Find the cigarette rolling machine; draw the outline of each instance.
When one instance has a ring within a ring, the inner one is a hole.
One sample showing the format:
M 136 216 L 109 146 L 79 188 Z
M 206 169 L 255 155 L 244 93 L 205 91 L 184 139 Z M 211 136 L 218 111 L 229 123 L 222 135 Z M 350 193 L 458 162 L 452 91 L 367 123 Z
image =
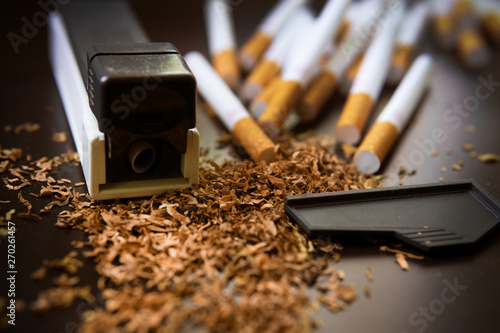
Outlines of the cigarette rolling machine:
M 186 187 L 199 180 L 199 134 L 195 126 L 196 81 L 177 49 L 171 43 L 150 43 L 126 2 L 117 0 L 95 1 L 73 0 L 50 15 L 49 36 L 49 49 L 52 68 L 81 161 L 89 193 L 96 200 L 146 196 L 181 187 Z

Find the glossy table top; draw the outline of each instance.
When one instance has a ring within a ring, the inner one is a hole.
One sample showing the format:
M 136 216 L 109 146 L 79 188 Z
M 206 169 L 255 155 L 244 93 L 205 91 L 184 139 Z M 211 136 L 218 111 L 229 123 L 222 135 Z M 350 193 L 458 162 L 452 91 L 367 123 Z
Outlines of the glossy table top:
M 315 316 L 321 317 L 324 324 L 317 332 L 496 332 L 498 328 L 498 311 L 500 304 L 500 235 L 497 230 L 471 253 L 445 257 L 426 257 L 423 261 L 409 260 L 410 269 L 407 273 L 398 268 L 393 256 L 380 252 L 378 246 L 365 242 L 345 244 L 340 262 L 331 264 L 345 271 L 347 281 L 356 283 L 359 298 L 344 311 L 332 313 L 322 307 Z M 438 183 L 440 176 L 447 180 L 474 179 L 500 200 L 500 163 L 484 164 L 461 149 L 464 143 L 472 143 L 478 153 L 500 153 L 500 111 L 500 70 L 498 49 L 494 53 L 494 59 L 489 67 L 480 71 L 467 71 L 462 68 L 453 54 L 437 50 L 428 33 L 421 50 L 433 54 L 436 64 L 435 77 L 416 114 L 384 164 L 382 172 L 389 176 L 384 181 L 386 185 L 398 185 L 401 180 L 397 175 L 401 165 L 417 173 L 403 178 L 404 184 Z M 20 33 L 23 25 L 23 16 L 29 20 L 41 9 L 34 0 L 27 4 L 10 3 L 2 10 L 0 23 L 2 39 L 0 59 L 0 93 L 2 104 L 0 123 L 0 143 L 3 148 L 18 147 L 37 158 L 59 154 L 74 148 L 73 142 L 57 143 L 50 141 L 52 133 L 61 131 L 70 132 L 47 58 L 46 28 L 42 27 L 14 52 L 7 36 L 9 32 Z M 82 232 L 62 230 L 55 227 L 56 213 L 52 212 L 38 222 L 15 219 L 18 229 L 16 236 L 17 298 L 32 302 L 39 291 L 48 286 L 50 282 L 36 283 L 28 277 L 46 258 L 60 258 L 72 249 L 71 240 L 84 239 Z M 132 5 L 151 40 L 172 42 L 183 54 L 194 49 L 208 54 L 201 1 L 148 1 L 132 1 Z M 27 310 L 18 313 L 15 332 L 74 332 L 80 313 L 92 306 L 78 300 L 72 307 L 40 316 Z M 235 20 L 237 39 L 241 46 L 273 3 L 260 1 L 229 1 Z M 227 151 L 214 149 L 222 125 L 199 109 L 197 125 L 202 137 L 202 147 L 209 148 L 215 159 L 231 158 Z M 331 135 L 345 98 L 336 93 L 315 123 L 297 128 L 298 132 L 312 129 L 323 134 Z M 3 132 L 4 125 L 17 125 L 28 121 L 42 124 L 38 132 L 17 134 Z M 11 200 L 14 204 L 1 206 L 0 214 L 5 214 L 11 207 L 24 211 L 17 198 L 17 191 L 0 190 L 0 200 Z M 89 262 L 81 271 L 82 284 L 96 285 L 97 275 Z M 471 112 L 455 113 L 453 120 L 446 116 L 448 109 L 478 100 Z M 66 177 L 76 181 L 84 181 L 80 168 L 64 168 L 57 177 Z M 385 88 L 375 114 L 384 106 L 394 89 Z M 371 267 L 375 281 L 369 283 L 365 275 L 366 267 Z M 460 161 L 465 163 L 462 171 L 454 171 L 451 165 Z M 362 290 L 368 284 L 371 289 L 371 298 L 364 297 Z M 1 252 L 6 254 L 6 243 L 4 237 L 0 241 Z M 46 203 L 34 201 L 34 210 L 42 208 Z M 3 261 L 0 276 L 5 281 L 6 269 Z M 478 131 L 472 133 L 467 131 L 468 125 L 474 125 Z M 438 130 L 444 133 L 438 141 L 433 133 Z M 432 150 L 440 150 L 438 157 L 429 156 Z M 1 296 L 5 297 L 7 288 L 2 284 Z M 479 92 L 488 97 L 474 99 Z

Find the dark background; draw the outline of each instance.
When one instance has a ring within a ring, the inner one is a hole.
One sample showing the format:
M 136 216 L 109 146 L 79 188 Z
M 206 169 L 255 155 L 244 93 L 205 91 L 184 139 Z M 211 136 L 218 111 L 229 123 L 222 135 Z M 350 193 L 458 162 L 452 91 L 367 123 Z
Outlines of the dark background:
M 347 244 L 340 262 L 334 266 L 345 271 L 348 282 L 356 282 L 358 298 L 346 311 L 331 313 L 322 308 L 317 314 L 325 323 L 320 331 L 351 332 L 434 332 L 498 332 L 498 311 L 500 304 L 500 237 L 496 231 L 479 247 L 470 253 L 444 257 L 427 257 L 422 261 L 410 260 L 410 272 L 403 272 L 396 264 L 393 257 L 379 252 L 378 247 L 369 243 Z M 421 50 L 431 53 L 436 61 L 435 75 L 431 88 L 420 105 L 418 111 L 384 165 L 383 172 L 388 175 L 385 185 L 399 185 L 397 173 L 401 165 L 416 170 L 416 175 L 403 177 L 404 184 L 434 183 L 442 176 L 447 180 L 474 179 L 500 200 L 500 164 L 485 164 L 469 156 L 461 147 L 463 143 L 472 143 L 478 153 L 499 153 L 500 87 L 455 128 L 444 120 L 443 114 L 456 103 L 460 104 L 475 93 L 479 76 L 500 82 L 499 52 L 495 49 L 492 64 L 481 71 L 468 71 L 461 67 L 454 53 L 438 50 L 427 32 Z M 24 17 L 30 20 L 42 8 L 35 1 L 3 2 L 0 20 L 1 29 L 0 76 L 0 143 L 3 148 L 19 147 L 36 159 L 46 155 L 50 157 L 75 148 L 71 139 L 64 143 L 54 143 L 49 139 L 54 131 L 70 133 L 47 57 L 46 28 L 42 27 L 15 53 L 7 38 L 9 31 L 20 35 Z M 38 222 L 12 218 L 18 228 L 16 235 L 17 299 L 24 299 L 27 305 L 36 298 L 37 293 L 50 285 L 50 279 L 42 283 L 33 282 L 29 276 L 46 259 L 61 258 L 71 250 L 71 240 L 85 238 L 81 232 L 58 229 L 55 225 L 57 208 Z M 183 54 L 194 49 L 208 54 L 201 1 L 136 1 L 130 2 L 151 40 L 172 42 Z M 71 308 L 53 311 L 44 317 L 27 310 L 17 312 L 15 332 L 76 332 L 79 313 L 94 306 L 78 299 Z M 233 10 L 238 44 L 243 43 L 273 3 L 266 1 L 232 0 L 230 4 Z M 197 125 L 202 137 L 202 147 L 210 147 L 211 157 L 221 160 L 228 157 L 228 150 L 214 149 L 221 125 L 200 110 Z M 330 136 L 345 98 L 336 94 L 315 123 L 299 130 L 313 129 Z M 445 281 L 454 282 L 467 287 L 452 302 L 441 309 L 436 305 L 447 285 Z M 8 191 L 0 184 L 0 200 L 11 200 L 14 204 L 0 205 L 0 215 L 13 208 L 24 213 L 26 208 L 18 204 L 17 191 Z M 425 328 L 420 324 L 412 326 L 409 318 L 413 313 L 430 306 L 436 306 L 438 314 L 429 319 Z M 17 125 L 28 121 L 41 124 L 41 130 L 31 133 L 3 132 L 4 125 Z M 2 281 L 0 295 L 6 297 L 6 241 L 2 236 L 0 243 L 2 255 L 0 277 Z M 61 169 L 57 176 L 69 178 L 76 182 L 84 180 L 80 169 L 67 166 Z M 90 262 L 79 273 L 83 284 L 94 285 L 97 277 Z M 442 127 L 448 138 L 442 143 L 431 142 L 432 130 Z M 394 89 L 386 88 L 374 114 L 382 109 Z M 31 199 L 35 213 L 48 202 Z M 462 171 L 453 171 L 451 165 L 461 160 L 466 163 Z M 372 269 L 374 282 L 368 283 L 364 272 L 369 265 Z M 366 298 L 361 292 L 366 285 L 371 286 L 372 298 Z M 418 155 L 425 156 L 415 165 L 404 165 Z M 466 132 L 466 125 L 476 125 L 476 133 Z M 440 150 L 439 156 L 430 158 L 428 150 Z M 315 1 L 314 6 L 319 9 L 323 1 Z M 447 172 L 441 173 L 440 167 L 447 167 Z M 27 197 L 28 189 L 22 193 Z

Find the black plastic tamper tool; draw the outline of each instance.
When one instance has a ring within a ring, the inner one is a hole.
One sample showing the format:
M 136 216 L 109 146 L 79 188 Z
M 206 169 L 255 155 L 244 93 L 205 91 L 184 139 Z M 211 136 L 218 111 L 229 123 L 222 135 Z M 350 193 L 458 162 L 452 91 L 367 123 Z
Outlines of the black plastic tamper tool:
M 311 236 L 324 235 L 340 236 L 345 235 L 394 237 L 405 243 L 409 244 L 427 252 L 437 253 L 457 249 L 466 249 L 475 245 L 500 223 L 500 203 L 494 197 L 473 181 L 458 181 L 454 182 L 382 188 L 290 196 L 286 198 L 285 210 L 292 220 L 296 222 Z

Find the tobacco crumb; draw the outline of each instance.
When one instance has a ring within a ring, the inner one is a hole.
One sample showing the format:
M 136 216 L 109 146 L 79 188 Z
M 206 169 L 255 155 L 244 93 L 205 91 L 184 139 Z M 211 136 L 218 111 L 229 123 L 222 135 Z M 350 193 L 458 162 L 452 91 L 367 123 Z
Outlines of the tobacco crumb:
M 465 166 L 465 162 L 462 160 L 461 160 L 457 162 L 458 165 L 463 168 Z
M 417 170 L 415 169 L 409 170 L 405 167 L 404 166 L 400 166 L 398 174 L 400 179 L 402 179 L 406 176 L 412 176 L 416 174 L 417 172 Z M 403 185 L 402 182 L 401 185 Z
M 365 276 L 366 276 L 368 281 L 371 282 L 375 281 L 373 276 L 371 267 L 367 267 L 365 271 Z
M 9 164 L 9 161 L 7 160 L 3 160 L 5 161 L 0 162 L 0 173 L 3 173 L 7 168 Z
M 466 131 L 470 133 L 475 133 L 477 131 L 477 127 L 474 125 L 467 125 L 466 127 Z
M 12 219 L 13 214 L 15 214 L 16 210 L 14 209 L 12 209 L 8 211 L 5 216 L 5 220 L 7 221 L 11 221 Z
M 371 290 L 370 286 L 366 285 L 368 286 L 365 286 L 364 290 L 364 294 L 366 298 L 371 298 Z
M 41 127 L 40 124 L 36 123 L 27 122 L 16 126 L 13 133 L 18 134 L 23 131 L 30 132 L 38 131 L 40 128 Z
M 54 142 L 62 143 L 67 141 L 67 136 L 65 132 L 56 132 L 52 134 L 51 140 Z
M 472 150 L 469 154 L 470 157 L 472 158 L 476 158 L 478 156 L 477 152 L 473 151 Z
M 486 154 L 480 154 L 478 157 L 479 160 L 484 163 L 495 163 L 500 161 L 500 156 L 496 154 L 488 153 Z
M 440 151 L 438 150 L 433 150 L 430 155 L 432 156 L 430 157 L 437 157 L 439 155 Z
M 442 167 L 441 166 L 440 171 L 443 173 L 447 172 L 447 168 L 446 167 Z
M 462 169 L 462 167 L 458 164 L 452 164 L 452 169 L 455 171 L 461 171 Z
M 21 213 L 17 213 L 16 216 L 23 219 L 35 221 L 41 221 L 42 219 L 42 217 L 40 215 L 31 213 L 25 213 L 19 212 Z
M 446 181 L 445 180 L 443 177 L 439 177 L 439 181 L 442 182 Z
M 412 259 L 423 260 L 424 258 L 423 256 L 415 255 L 408 252 L 403 251 L 395 249 L 392 249 L 386 246 L 381 246 L 379 251 L 392 253 L 395 255 L 396 261 L 401 268 L 402 269 L 406 271 L 410 270 L 409 269 L 409 266 L 406 260 L 406 258 Z
M 354 155 L 357 149 L 357 147 L 353 145 L 344 143 L 342 144 L 341 145 L 341 149 L 346 159 L 350 160 Z
M 446 151 L 446 155 L 451 155 L 455 152 L 451 149 L 447 149 Z
M 57 268 L 62 269 L 71 274 L 76 274 L 79 268 L 83 266 L 83 262 L 77 259 L 76 260 L 77 253 L 76 251 L 72 251 L 63 258 L 61 259 L 43 260 L 43 265 L 46 267 Z
M 395 253 L 395 255 L 396 261 L 401 268 L 402 269 L 406 271 L 410 270 L 409 269 L 409 266 L 407 262 L 404 254 L 400 253 Z
M 41 266 L 41 267 L 34 271 L 29 277 L 35 281 L 42 281 L 46 278 L 47 272 L 47 267 L 43 266 Z
M 467 152 L 470 152 L 474 150 L 474 145 L 469 143 L 466 143 L 462 145 L 462 149 Z
M 32 208 L 32 204 L 22 196 L 21 192 L 18 192 L 18 198 L 21 203 L 22 204 L 26 206 L 28 210 L 27 213 L 28 214 L 30 213 Z
M 64 286 L 59 287 L 54 287 L 46 290 L 42 290 L 38 295 L 38 299 L 31 304 L 31 310 L 38 312 L 46 312 L 49 310 L 56 308 L 66 308 L 72 305 L 75 299 L 80 298 L 89 302 L 93 302 L 94 298 L 91 293 L 91 289 L 90 286 L 80 287 Z
M 13 130 L 13 126 L 11 125 L 5 125 L 3 129 L 5 133 L 6 132 L 9 132 Z
M 13 148 L 11 149 L 2 149 L 0 153 L 0 159 L 8 159 L 12 161 L 13 162 L 15 162 L 22 157 L 22 150 L 19 148 Z

